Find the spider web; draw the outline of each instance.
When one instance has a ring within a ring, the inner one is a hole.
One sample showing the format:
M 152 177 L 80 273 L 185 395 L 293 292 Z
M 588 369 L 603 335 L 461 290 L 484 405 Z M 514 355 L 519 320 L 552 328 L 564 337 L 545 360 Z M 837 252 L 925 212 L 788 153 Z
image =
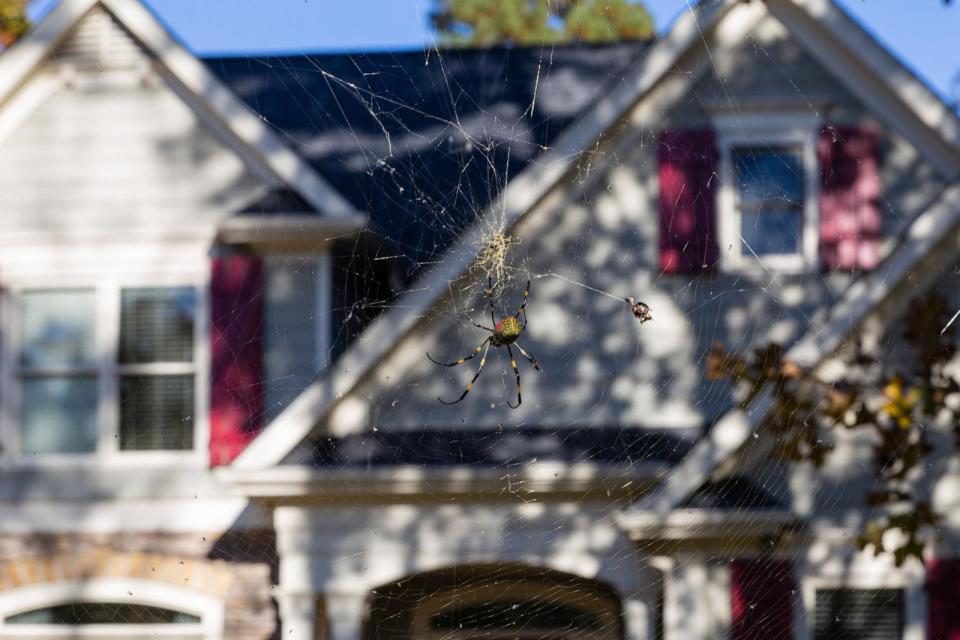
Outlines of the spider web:
M 819 575 L 831 589 L 849 585 L 818 555 L 830 545 L 807 531 L 782 544 L 773 535 L 759 548 L 749 528 L 763 526 L 763 513 L 786 509 L 862 512 L 863 476 L 843 472 L 845 465 L 868 466 L 857 438 L 819 486 L 808 469 L 795 470 L 760 446 L 686 498 L 683 508 L 727 514 L 731 522 L 691 569 L 676 561 L 672 544 L 660 540 L 640 550 L 617 527 L 613 514 L 628 509 L 685 457 L 735 402 L 730 384 L 706 379 L 706 355 L 716 341 L 737 352 L 772 341 L 790 344 L 821 319 L 855 276 L 816 269 L 795 273 L 778 265 L 781 236 L 810 198 L 808 168 L 784 159 L 784 144 L 755 141 L 741 150 L 742 183 L 781 204 L 770 227 L 741 225 L 720 252 L 738 251 L 753 264 L 745 270 L 684 275 L 665 273 L 658 264 L 657 144 L 661 130 L 702 124 L 722 111 L 741 133 L 749 129 L 753 104 L 779 100 L 822 121 L 836 114 L 824 105 L 825 95 L 840 102 L 840 118 L 870 119 L 864 108 L 839 81 L 770 22 L 730 51 L 702 32 L 704 66 L 681 60 L 676 76 L 692 82 L 663 116 L 632 109 L 609 134 L 575 158 L 557 193 L 539 202 L 514 226 L 500 194 L 538 167 L 560 135 L 605 97 L 627 84 L 649 45 L 555 46 L 344 55 L 245 56 L 205 62 L 264 120 L 358 208 L 372 215 L 365 232 L 337 239 L 331 250 L 333 317 L 327 317 L 310 283 L 320 276 L 314 256 L 272 256 L 268 288 L 284 281 L 288 295 L 277 303 L 299 319 L 267 325 L 281 373 L 267 381 L 265 412 L 273 419 L 312 381 L 341 373 L 344 353 L 363 348 L 370 326 L 408 308 L 462 243 L 479 256 L 463 274 L 442 283 L 441 302 L 417 316 L 412 337 L 376 364 L 346 399 L 361 412 L 354 421 L 333 417 L 292 458 L 332 472 L 347 468 L 374 478 L 382 469 L 412 469 L 426 476 L 452 469 L 494 474 L 493 495 L 447 494 L 427 483 L 412 500 L 372 506 L 369 495 L 342 500 L 345 522 L 355 517 L 354 540 L 338 540 L 331 563 L 347 577 L 378 573 L 368 560 L 410 568 L 367 592 L 365 621 L 374 637 L 479 638 L 622 638 L 624 625 L 643 624 L 651 637 L 720 636 L 731 625 L 729 562 L 746 554 L 775 576 L 788 561 Z M 946 188 L 900 136 L 889 134 L 887 152 L 899 162 L 882 197 L 884 233 L 892 238 Z M 457 398 L 479 366 L 479 357 L 447 369 L 430 364 L 426 352 L 447 363 L 468 356 L 490 334 L 479 327 L 516 312 L 529 279 L 528 326 L 517 340 L 544 368 L 539 373 L 517 354 L 524 402 L 514 411 L 515 377 L 504 348 L 491 347 L 483 372 L 462 402 L 450 407 L 437 401 Z M 897 609 L 900 596 L 892 589 L 874 589 L 861 601 L 817 593 L 815 613 L 797 573 L 783 581 L 817 637 L 840 637 L 845 623 L 862 629 L 864 613 Z M 191 624 L 191 616 L 100 602 L 36 614 L 35 621 L 64 620 Z M 217 560 L 278 565 L 273 542 L 225 535 L 214 552 Z M 303 348 L 299 340 L 327 321 L 333 330 L 321 353 Z M 752 620 L 754 638 L 776 633 L 782 610 Z M 641 324 L 630 311 L 628 296 L 649 304 L 654 320 Z M 955 308 L 960 308 L 955 269 L 943 271 Z M 849 538 L 833 545 L 856 572 Z M 760 598 L 748 588 L 742 606 L 753 610 Z M 449 555 L 447 563 L 433 562 L 430 545 Z M 878 351 L 898 340 L 894 330 L 883 335 Z M 744 580 L 769 584 L 751 567 Z M 893 616 L 875 624 L 903 627 Z M 487 303 L 492 281 L 493 319 Z M 431 557 L 419 568 L 417 554 Z

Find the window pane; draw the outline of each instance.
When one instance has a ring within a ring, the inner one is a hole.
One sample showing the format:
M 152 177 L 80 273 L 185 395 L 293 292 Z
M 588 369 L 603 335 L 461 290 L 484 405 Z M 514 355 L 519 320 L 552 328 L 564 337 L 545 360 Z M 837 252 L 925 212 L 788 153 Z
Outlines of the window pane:
M 79 453 L 95 451 L 97 442 L 97 380 L 88 378 L 60 377 L 44 378 L 25 378 L 22 382 L 22 451 L 27 454 L 34 453 Z
M 178 450 L 191 449 L 193 445 L 193 375 L 176 376 L 124 376 L 120 378 L 120 420 L 120 449 L 125 450 Z
M 193 328 L 196 299 L 195 289 L 191 287 L 173 288 L 150 288 L 124 289 L 121 294 L 121 321 L 119 362 L 126 364 L 156 362 L 190 362 L 193 358 Z
M 746 211 L 741 212 L 741 236 L 748 246 L 743 248 L 743 255 L 750 255 L 750 249 L 759 256 L 770 255 L 796 254 L 801 252 L 801 242 L 803 222 L 803 212 L 798 210 L 788 211 L 761 211 L 756 212 Z
M 91 289 L 65 290 L 26 291 L 22 294 L 21 315 L 22 349 L 20 359 L 22 366 L 30 367 L 70 366 L 81 367 L 93 367 L 96 359 L 95 332 L 95 292 Z
M 815 605 L 815 640 L 895 640 L 901 638 L 903 623 L 903 612 L 902 591 L 895 589 L 833 589 L 835 590 L 817 590 Z
M 739 200 L 742 203 L 757 203 L 770 200 L 799 204 L 803 201 L 803 166 L 799 152 L 788 149 L 766 148 L 742 148 L 734 150 L 734 163 Z
M 142 605 L 115 603 L 68 603 L 18 614 L 6 618 L 6 623 L 13 624 L 87 625 L 92 624 L 197 624 L 201 620 L 197 616 L 164 608 Z

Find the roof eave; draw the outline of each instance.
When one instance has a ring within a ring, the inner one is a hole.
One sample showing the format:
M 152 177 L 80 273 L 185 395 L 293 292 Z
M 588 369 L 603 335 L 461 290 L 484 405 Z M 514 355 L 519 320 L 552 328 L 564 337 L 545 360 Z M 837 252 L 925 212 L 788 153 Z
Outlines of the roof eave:
M 284 465 L 263 469 L 246 469 L 228 467 L 214 471 L 219 478 L 234 485 L 245 495 L 258 500 L 275 503 L 308 498 L 315 500 L 374 498 L 387 499 L 423 495 L 468 497 L 478 499 L 485 496 L 503 499 L 541 497 L 551 496 L 558 499 L 613 496 L 617 499 L 634 499 L 649 489 L 670 466 L 664 462 L 649 462 L 638 464 L 601 464 L 540 461 L 506 467 L 474 467 L 467 465 L 428 467 L 420 465 L 393 465 L 374 468 L 364 467 L 311 467 L 299 465 Z
M 355 234 L 364 228 L 367 223 L 367 215 L 359 213 L 331 218 L 311 215 L 278 213 L 280 214 L 237 215 L 224 219 L 218 226 L 216 236 L 217 241 L 223 244 L 239 244 L 250 245 L 268 253 L 286 253 L 304 250 L 315 250 L 335 240 Z

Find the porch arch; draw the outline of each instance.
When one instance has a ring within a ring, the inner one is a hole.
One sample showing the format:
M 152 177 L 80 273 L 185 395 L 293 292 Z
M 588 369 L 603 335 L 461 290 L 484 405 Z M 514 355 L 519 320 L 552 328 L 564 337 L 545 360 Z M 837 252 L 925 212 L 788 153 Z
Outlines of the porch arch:
M 553 640 L 580 638 L 587 640 L 622 640 L 625 636 L 621 596 L 613 586 L 603 581 L 544 567 L 514 563 L 492 563 L 459 565 L 417 573 L 373 589 L 368 596 L 369 609 L 363 633 L 364 640 L 422 640 L 472 638 L 480 636 L 487 638 L 546 638 Z

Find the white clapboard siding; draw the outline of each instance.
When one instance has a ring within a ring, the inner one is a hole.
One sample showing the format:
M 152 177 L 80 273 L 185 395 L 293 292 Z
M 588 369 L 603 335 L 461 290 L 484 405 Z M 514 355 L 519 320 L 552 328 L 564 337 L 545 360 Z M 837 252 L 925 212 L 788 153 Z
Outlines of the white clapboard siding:
M 57 91 L 0 146 L 0 193 L 5 194 L 0 205 L 5 223 L 0 234 L 52 230 L 63 231 L 75 226 L 85 229 L 113 229 L 120 225 L 156 224 L 222 213 L 247 197 L 251 197 L 261 181 L 249 173 L 240 159 L 203 127 L 193 112 L 167 87 L 160 85 L 119 88 L 73 89 L 65 87 Z
M 98 5 L 81 21 L 54 55 L 53 60 L 63 63 L 68 63 L 80 69 L 128 69 L 142 67 L 148 59 L 147 55 L 117 21 L 102 7 Z
M 185 222 L 208 226 L 255 197 L 265 184 L 149 66 L 149 54 L 103 9 L 98 7 L 84 18 L 46 64 L 20 91 L 25 93 L 43 86 L 43 99 L 0 139 L 0 217 L 0 243 L 6 238 L 77 232 L 135 232 L 139 229 L 181 228 Z

